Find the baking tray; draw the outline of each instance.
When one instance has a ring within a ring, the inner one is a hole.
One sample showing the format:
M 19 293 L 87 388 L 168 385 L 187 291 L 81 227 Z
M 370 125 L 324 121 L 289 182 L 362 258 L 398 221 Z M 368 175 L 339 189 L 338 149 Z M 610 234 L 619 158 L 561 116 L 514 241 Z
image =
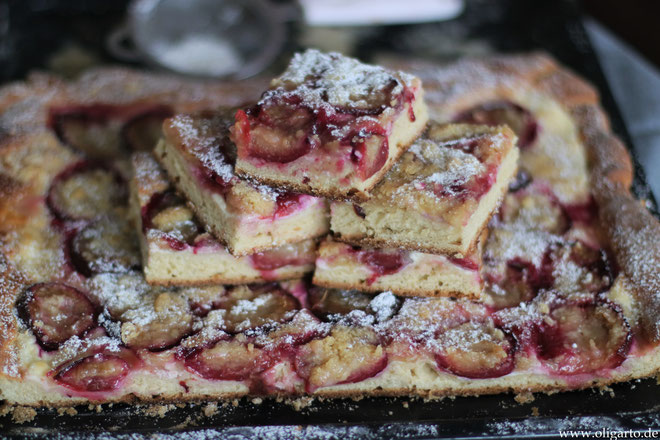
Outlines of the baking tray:
M 259 403 L 247 399 L 214 407 L 203 404 L 188 404 L 170 407 L 164 416 L 145 415 L 145 411 L 125 404 L 105 405 L 102 412 L 86 407 L 77 408 L 77 415 L 61 415 L 55 410 L 39 410 L 32 421 L 16 424 L 9 416 L 0 417 L 0 438 L 110 439 L 135 439 L 139 438 L 182 439 L 228 438 L 235 439 L 280 439 L 315 438 L 352 440 L 359 439 L 504 438 L 559 438 L 559 431 L 572 430 L 600 431 L 605 438 L 610 431 L 646 432 L 650 429 L 660 430 L 660 387 L 653 378 L 615 385 L 606 390 L 591 390 L 535 396 L 531 402 L 520 403 L 511 395 L 464 397 L 435 401 L 401 398 L 369 398 L 361 400 L 315 400 L 303 408 L 267 399 Z M 450 22 L 421 25 L 414 27 L 399 26 L 375 29 L 355 49 L 364 59 L 385 52 L 411 53 L 430 58 L 444 59 L 465 52 L 471 53 L 487 50 L 510 52 L 544 49 L 596 85 L 601 93 L 603 105 L 611 117 L 613 131 L 630 147 L 630 138 L 581 22 L 579 10 L 574 1 L 471 0 L 461 18 Z M 631 149 L 635 165 L 634 193 L 647 201 L 650 208 L 657 215 L 656 205 L 642 170 Z M 101 19 L 86 9 L 77 19 L 83 20 Z M 15 65 L 8 69 L 18 75 L 25 70 L 25 66 Z M 431 44 L 436 35 L 446 39 L 444 44 Z M 44 60 L 31 60 L 36 66 Z

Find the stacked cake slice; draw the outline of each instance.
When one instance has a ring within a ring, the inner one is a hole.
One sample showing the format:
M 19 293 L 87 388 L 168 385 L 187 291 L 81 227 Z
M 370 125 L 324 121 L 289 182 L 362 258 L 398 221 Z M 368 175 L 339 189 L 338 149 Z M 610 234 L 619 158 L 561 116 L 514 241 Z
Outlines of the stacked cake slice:
M 177 285 L 239 284 L 298 278 L 313 270 L 316 248 L 316 238 L 328 232 L 327 202 L 316 197 L 276 190 L 239 179 L 233 173 L 234 146 L 227 137 L 233 113 L 223 110 L 175 116 L 164 122 L 164 136 L 155 149 L 155 156 L 148 153 L 137 153 L 132 157 L 133 172 L 131 199 L 141 241 L 145 277 L 150 284 Z
M 157 158 L 171 177 L 178 190 L 188 199 L 193 210 L 210 231 L 222 241 L 234 255 L 245 255 L 277 246 L 319 236 L 327 232 L 326 204 L 324 200 L 316 197 L 273 188 L 239 179 L 233 172 L 235 148 L 228 137 L 234 111 L 226 110 L 217 112 L 194 115 L 179 115 L 164 121 L 164 140 L 157 145 L 155 153 Z
M 376 291 L 390 290 L 400 295 L 429 296 L 458 296 L 479 299 L 481 292 L 481 253 L 486 224 L 499 205 L 517 168 L 518 151 L 515 145 L 516 137 L 507 126 L 488 127 L 463 124 L 439 125 L 431 122 L 426 134 L 414 143 L 395 166 L 373 190 L 371 199 L 359 204 L 348 201 L 333 201 L 331 208 L 331 226 L 335 240 L 349 244 L 326 240 L 321 246 L 314 279 L 315 283 L 326 286 Z
M 262 281 L 299 278 L 313 270 L 316 253 L 316 240 L 311 238 L 244 256 L 235 256 L 217 239 L 205 230 L 183 198 L 176 193 L 164 171 L 149 153 L 136 153 L 132 159 L 134 174 L 131 190 L 131 200 L 141 242 L 145 278 L 149 283 L 157 285 L 192 285 L 252 283 Z M 325 213 L 321 212 L 310 216 L 325 218 Z
M 420 80 L 407 74 L 365 64 L 340 55 L 309 50 L 294 57 L 288 69 L 271 83 L 259 102 L 244 109 L 226 109 L 174 116 L 166 120 L 153 156 L 142 152 L 133 157 L 132 201 L 142 241 L 144 275 L 149 283 L 170 285 L 235 284 L 298 278 L 314 270 L 313 283 L 325 288 L 415 296 L 451 296 L 479 300 L 482 289 L 481 270 L 485 225 L 496 210 L 517 168 L 516 135 L 506 126 L 459 124 L 442 125 L 429 121 Z

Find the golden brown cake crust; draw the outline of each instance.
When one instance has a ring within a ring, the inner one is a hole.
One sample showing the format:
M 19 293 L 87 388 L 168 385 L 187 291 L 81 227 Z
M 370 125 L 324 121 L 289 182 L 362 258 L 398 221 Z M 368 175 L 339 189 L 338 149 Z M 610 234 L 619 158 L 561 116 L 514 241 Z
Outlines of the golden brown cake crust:
M 594 193 L 599 205 L 599 211 L 612 247 L 616 255 L 618 264 L 631 281 L 634 287 L 634 292 L 642 307 L 641 319 L 646 335 L 651 341 L 656 342 L 660 340 L 660 223 L 649 212 L 641 201 L 633 199 L 629 193 L 616 188 L 614 184 L 601 187 Z

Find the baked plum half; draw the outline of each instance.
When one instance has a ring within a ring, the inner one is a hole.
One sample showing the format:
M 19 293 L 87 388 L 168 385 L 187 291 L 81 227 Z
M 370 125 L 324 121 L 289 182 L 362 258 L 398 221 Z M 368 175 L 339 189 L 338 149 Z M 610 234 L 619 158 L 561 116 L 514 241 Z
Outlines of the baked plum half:
M 62 220 L 91 220 L 99 218 L 112 212 L 119 206 L 125 205 L 127 200 L 127 191 L 125 182 L 118 173 L 101 162 L 81 161 L 70 166 L 55 177 L 47 195 L 47 204 L 55 216 Z
M 522 149 L 530 147 L 538 137 L 539 125 L 536 119 L 530 111 L 518 104 L 504 100 L 485 102 L 475 106 L 462 112 L 453 119 L 457 122 L 492 125 L 507 125 L 515 132 L 518 137 L 518 147 Z
M 266 352 L 250 343 L 229 338 L 213 342 L 204 347 L 195 348 L 188 352 L 183 354 L 183 362 L 188 370 L 206 379 L 215 380 L 243 381 L 256 376 L 273 365 L 274 361 Z
M 273 284 L 258 286 L 236 286 L 216 301 L 216 306 L 224 310 L 223 320 L 225 330 L 231 333 L 237 333 L 252 329 L 285 321 L 291 318 L 300 307 L 299 301 L 282 288 Z
M 288 244 L 272 249 L 256 253 L 251 255 L 251 261 L 254 268 L 263 271 L 268 271 L 277 269 L 289 265 L 294 265 L 313 264 L 316 258 L 316 243 L 312 240 L 305 240 L 301 242 Z
M 59 384 L 73 391 L 81 393 L 110 392 L 119 388 L 133 369 L 140 363 L 131 350 L 125 348 L 101 347 L 98 350 L 88 353 L 83 357 L 73 360 L 61 365 L 52 372 L 54 381 Z
M 129 147 L 136 150 L 145 150 L 153 148 L 160 134 L 160 128 L 163 120 L 172 114 L 172 110 L 167 106 L 159 104 L 114 105 L 108 104 L 82 104 L 50 108 L 49 113 L 49 123 L 51 127 L 62 142 L 94 159 L 112 159 L 126 153 Z
M 306 344 L 299 346 L 295 359 L 295 367 L 297 374 L 305 380 L 307 392 L 313 392 L 319 388 L 342 384 L 359 382 L 374 376 L 383 371 L 388 363 L 388 356 L 376 332 L 371 328 L 338 325 L 334 327 L 328 336 L 310 341 Z
M 514 339 L 503 330 L 495 326 L 491 320 L 481 322 L 471 321 L 441 332 L 436 338 L 434 342 L 435 359 L 439 367 L 456 375 L 469 378 L 490 378 L 503 376 L 511 372 L 515 365 L 515 346 Z
M 129 222 L 122 218 L 104 218 L 87 226 L 81 230 L 73 237 L 70 248 L 72 262 L 77 271 L 88 277 L 95 273 L 110 272 L 127 272 L 140 267 L 140 257 L 137 237 Z
M 127 346 L 134 349 L 146 349 L 150 351 L 161 351 L 174 347 L 185 337 L 193 332 L 193 321 L 194 317 L 186 298 L 174 292 L 166 291 L 147 296 L 145 304 L 141 307 L 123 312 L 120 317 L 122 321 L 121 330 L 121 340 Z
M 568 302 L 554 306 L 538 328 L 538 359 L 552 372 L 564 375 L 571 375 L 596 372 L 601 370 L 616 368 L 624 361 L 630 348 L 631 338 L 630 327 L 618 306 L 608 301 L 593 301 L 595 302 L 578 303 Z
M 96 325 L 96 311 L 94 305 L 80 290 L 61 282 L 38 283 L 25 290 L 24 298 L 19 304 L 19 312 L 23 319 L 29 324 L 39 343 L 46 350 L 56 350 L 63 343 L 74 336 L 81 336 Z

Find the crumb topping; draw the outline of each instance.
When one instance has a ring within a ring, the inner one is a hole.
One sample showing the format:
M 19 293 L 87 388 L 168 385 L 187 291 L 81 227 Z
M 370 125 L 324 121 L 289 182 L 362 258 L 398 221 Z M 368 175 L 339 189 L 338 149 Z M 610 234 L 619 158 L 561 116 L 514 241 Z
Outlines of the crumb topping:
M 469 181 L 485 171 L 485 167 L 476 156 L 452 147 L 475 140 L 474 139 L 462 139 L 439 144 L 429 139 L 422 139 L 414 143 L 408 151 L 416 156 L 415 161 L 420 161 L 424 164 L 424 168 L 414 175 L 414 180 L 410 183 L 416 190 L 424 190 L 437 184 L 446 189 L 448 196 L 456 196 L 458 191 L 465 190 L 464 185 Z M 399 164 L 394 167 L 405 167 L 405 164 Z M 432 173 L 426 175 L 427 171 Z M 401 170 L 408 174 L 406 170 Z
M 470 204 L 466 200 L 478 199 L 486 193 L 495 182 L 495 176 L 505 151 L 512 147 L 515 137 L 507 128 L 497 127 L 483 131 L 476 131 L 469 125 L 444 126 L 433 123 L 426 136 L 416 141 L 372 192 L 374 200 L 431 213 L 449 212 L 453 207 L 460 205 L 468 209 Z
M 309 49 L 304 52 L 295 54 L 286 71 L 279 77 L 272 81 L 271 86 L 274 90 L 267 92 L 260 103 L 263 103 L 275 96 L 291 92 L 298 96 L 302 97 L 304 103 L 313 108 L 332 106 L 343 107 L 370 108 L 373 94 L 379 94 L 389 88 L 389 93 L 393 96 L 401 94 L 405 86 L 410 86 L 412 81 L 413 77 L 401 72 L 391 72 L 381 67 L 365 64 L 357 60 L 334 52 L 324 53 L 314 49 Z

